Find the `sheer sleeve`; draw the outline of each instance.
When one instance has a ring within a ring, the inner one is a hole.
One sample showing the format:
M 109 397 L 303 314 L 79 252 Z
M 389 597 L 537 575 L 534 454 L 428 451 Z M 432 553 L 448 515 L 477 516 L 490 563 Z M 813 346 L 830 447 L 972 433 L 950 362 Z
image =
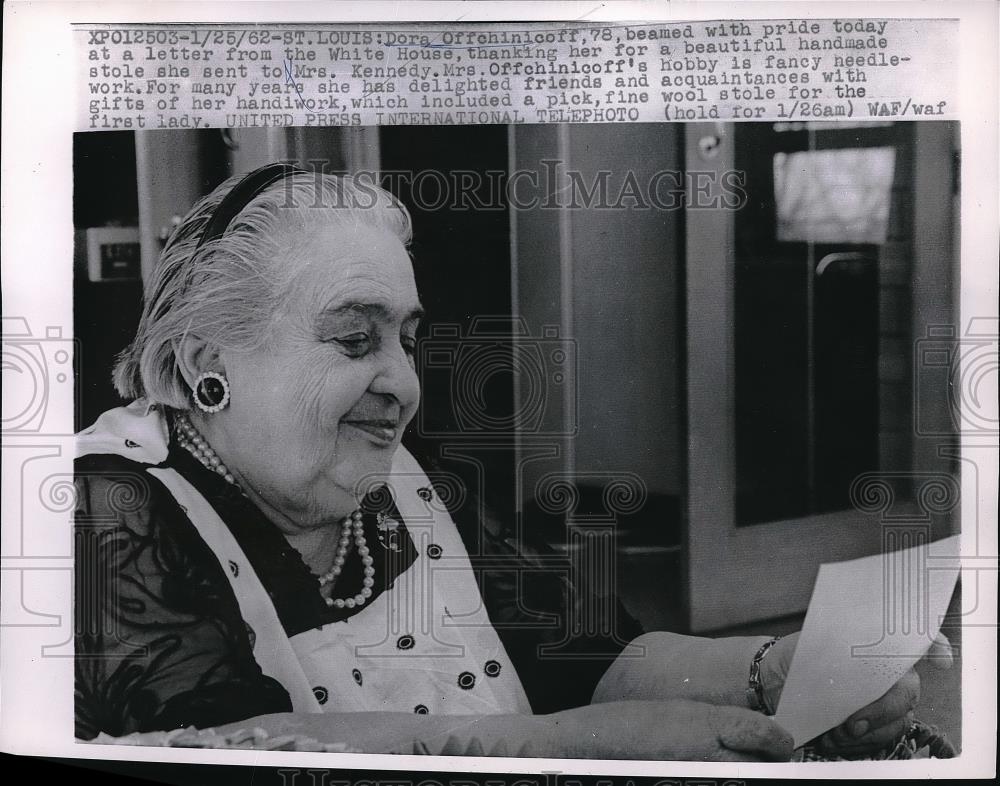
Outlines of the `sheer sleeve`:
M 575 573 L 570 559 L 543 543 L 507 535 L 495 521 L 487 520 L 480 528 L 478 548 L 469 548 L 471 557 L 489 615 L 517 671 L 535 713 L 548 713 L 588 704 L 600 679 L 629 642 L 643 633 L 642 627 L 614 594 L 597 594 Z
M 92 456 L 76 461 L 77 506 L 75 516 L 75 683 L 76 735 L 87 740 L 103 731 L 114 736 L 191 725 L 206 727 L 291 708 L 288 694 L 280 684 L 262 674 L 252 654 L 253 634 L 241 619 L 237 603 L 222 569 L 169 492 L 138 464 L 111 456 Z

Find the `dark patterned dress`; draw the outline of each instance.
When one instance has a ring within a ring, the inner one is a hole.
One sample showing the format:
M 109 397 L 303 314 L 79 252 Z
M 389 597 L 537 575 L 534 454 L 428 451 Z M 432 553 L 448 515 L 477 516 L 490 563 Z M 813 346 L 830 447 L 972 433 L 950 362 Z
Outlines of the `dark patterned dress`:
M 253 655 L 253 632 L 245 623 L 224 570 L 240 570 L 240 565 L 222 566 L 170 492 L 145 470 L 152 466 L 111 454 L 88 455 L 76 460 L 75 702 L 77 738 L 90 739 L 102 731 L 113 736 L 193 725 L 202 728 L 293 709 L 283 685 L 263 674 Z M 488 613 L 536 713 L 547 713 L 588 703 L 600 677 L 629 641 L 642 633 L 640 626 L 614 598 L 597 598 L 569 582 L 569 560 L 540 545 L 512 541 L 495 521 L 464 522 L 456 518 Z M 178 471 L 211 504 L 238 542 L 272 602 L 288 637 L 352 616 L 362 609 L 328 608 L 319 592 L 319 581 L 279 531 L 241 493 L 173 443 L 162 465 Z M 416 558 L 415 546 L 390 496 L 373 494 L 363 504 L 366 540 L 386 547 L 372 550 L 375 572 L 372 599 L 392 589 L 395 580 Z M 360 587 L 364 569 L 356 552 L 350 553 L 338 583 Z M 396 524 L 390 532 L 383 527 L 387 517 Z M 594 624 L 595 612 L 606 617 Z M 323 705 L 329 697 L 316 695 Z

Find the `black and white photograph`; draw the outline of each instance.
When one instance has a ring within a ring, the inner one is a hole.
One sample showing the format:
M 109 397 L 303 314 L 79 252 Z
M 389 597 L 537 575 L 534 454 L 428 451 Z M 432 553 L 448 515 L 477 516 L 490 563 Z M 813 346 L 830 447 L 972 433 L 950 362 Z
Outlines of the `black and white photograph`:
M 4 631 L 39 631 L 40 660 L 66 666 L 57 687 L 73 718 L 61 756 L 185 761 L 186 752 L 340 769 L 370 759 L 390 768 L 434 769 L 480 756 L 528 773 L 545 764 L 644 762 L 769 764 L 769 776 L 835 764 L 887 768 L 996 754 L 970 746 L 984 728 L 969 725 L 970 696 L 992 690 L 966 664 L 995 618 L 995 555 L 968 550 L 975 533 L 995 524 L 997 310 L 969 308 L 964 194 L 978 167 L 964 147 L 970 118 L 926 96 L 897 105 L 864 75 L 886 79 L 895 19 L 815 23 L 811 17 L 723 29 L 631 24 L 538 23 L 536 36 L 467 20 L 451 29 L 399 24 L 392 33 L 285 29 L 281 61 L 268 65 L 264 23 L 242 31 L 220 25 L 74 29 L 92 73 L 81 80 L 61 173 L 68 200 L 52 225 L 71 244 L 65 324 L 56 328 L 4 297 Z M 58 581 L 72 616 L 51 622 L 33 572 Z M 365 92 L 321 68 L 312 49 L 349 62 Z M 848 66 L 827 72 L 808 47 L 837 39 L 824 55 Z M 46 512 L 34 534 L 24 499 Z M 44 532 L 65 531 L 68 559 Z M 702 90 L 723 91 L 713 113 Z M 647 96 L 666 104 L 650 122 Z M 195 111 L 177 109 L 189 87 Z
M 957 532 L 955 460 L 934 452 L 948 434 L 912 435 L 904 402 L 916 401 L 930 425 L 948 419 L 946 376 L 912 358 L 916 341 L 942 343 L 929 328 L 954 322 L 954 182 L 957 130 L 953 124 L 742 124 L 738 125 L 488 126 L 85 133 L 74 137 L 74 209 L 79 252 L 74 305 L 80 426 L 76 500 L 76 733 L 81 740 L 144 734 L 149 744 L 183 742 L 205 729 L 237 746 L 257 735 L 343 751 L 561 757 L 774 761 L 796 756 L 789 737 L 766 717 L 776 711 L 818 565 L 937 540 Z M 958 625 L 951 624 L 890 688 L 799 750 L 820 758 L 955 753 L 961 740 Z

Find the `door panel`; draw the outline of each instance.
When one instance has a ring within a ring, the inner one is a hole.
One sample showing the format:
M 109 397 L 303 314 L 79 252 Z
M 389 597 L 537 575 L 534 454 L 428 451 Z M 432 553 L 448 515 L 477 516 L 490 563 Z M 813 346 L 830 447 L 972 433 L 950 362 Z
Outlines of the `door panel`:
M 757 123 L 725 126 L 708 124 L 687 126 L 686 168 L 710 175 L 703 182 L 723 183 L 731 171 L 741 176 L 747 202 L 738 210 L 688 208 L 686 260 L 688 481 L 688 581 L 691 629 L 702 631 L 802 612 L 807 606 L 818 564 L 875 553 L 882 548 L 883 526 L 877 513 L 863 512 L 852 498 L 858 478 L 891 476 L 897 503 L 913 509 L 914 470 L 922 469 L 912 429 L 912 344 L 922 331 L 913 313 L 926 294 L 912 261 L 922 236 L 911 215 L 921 200 L 949 199 L 947 182 L 915 189 L 914 128 L 908 124 L 881 124 L 862 127 Z M 951 155 L 945 144 L 924 152 L 938 159 Z

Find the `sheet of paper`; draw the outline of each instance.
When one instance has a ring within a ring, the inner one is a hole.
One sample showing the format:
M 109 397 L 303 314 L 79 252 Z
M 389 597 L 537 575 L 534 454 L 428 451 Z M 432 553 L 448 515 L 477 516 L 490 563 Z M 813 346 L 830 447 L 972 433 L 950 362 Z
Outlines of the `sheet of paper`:
M 847 562 L 823 564 L 820 568 L 802 630 L 774 719 L 793 736 L 797 747 L 845 721 L 853 713 L 880 697 L 925 654 L 938 632 L 957 580 L 959 535 L 931 543 Z

